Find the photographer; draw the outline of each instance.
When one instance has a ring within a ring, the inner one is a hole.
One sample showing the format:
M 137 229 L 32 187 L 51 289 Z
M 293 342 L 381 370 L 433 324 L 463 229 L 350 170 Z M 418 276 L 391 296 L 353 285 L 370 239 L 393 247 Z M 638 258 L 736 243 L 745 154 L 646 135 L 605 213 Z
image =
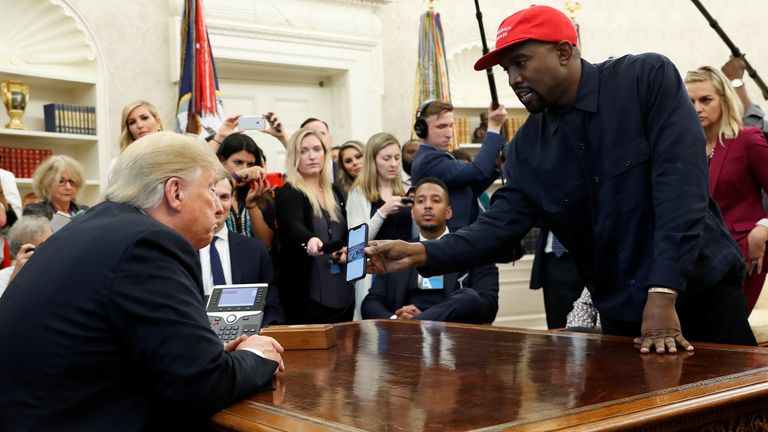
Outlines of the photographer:
M 47 218 L 40 216 L 27 216 L 12 227 L 8 234 L 8 238 L 11 256 L 15 256 L 15 260 L 10 266 L 0 270 L 0 297 L 5 289 L 26 263 L 32 255 L 36 247 L 46 240 L 53 233 L 50 224 Z
M 228 135 L 217 151 L 217 155 L 222 164 L 230 173 L 235 180 L 235 191 L 229 218 L 227 222 L 228 229 L 243 235 L 261 240 L 269 250 L 272 245 L 275 228 L 275 214 L 274 203 L 271 198 L 273 188 L 266 179 L 266 174 L 263 168 L 265 161 L 263 152 L 253 140 L 248 135 L 237 133 Z

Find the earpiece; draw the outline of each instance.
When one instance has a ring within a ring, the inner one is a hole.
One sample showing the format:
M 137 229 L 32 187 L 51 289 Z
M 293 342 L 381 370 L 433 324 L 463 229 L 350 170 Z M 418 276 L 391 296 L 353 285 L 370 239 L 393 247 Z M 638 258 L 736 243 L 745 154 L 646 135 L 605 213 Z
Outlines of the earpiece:
M 414 131 L 417 137 L 422 139 L 426 139 L 428 135 L 428 126 L 426 122 L 422 116 L 427 109 L 431 103 L 435 101 L 433 98 L 428 100 L 424 101 L 417 111 L 416 114 L 416 119 L 414 125 Z

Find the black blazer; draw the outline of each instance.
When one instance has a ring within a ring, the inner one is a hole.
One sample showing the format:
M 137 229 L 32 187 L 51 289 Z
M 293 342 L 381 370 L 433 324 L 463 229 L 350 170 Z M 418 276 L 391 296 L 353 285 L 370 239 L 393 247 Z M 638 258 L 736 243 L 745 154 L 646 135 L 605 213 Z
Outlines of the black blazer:
M 397 309 L 412 302 L 408 296 L 409 288 L 417 286 L 418 273 L 414 268 L 398 272 L 374 276 L 371 288 L 361 305 L 361 314 L 364 319 L 388 319 Z M 450 299 L 460 288 L 469 288 L 475 290 L 481 299 L 479 309 L 465 322 L 474 323 L 486 323 L 494 321 L 498 308 L 498 298 L 499 284 L 498 271 L 495 265 L 490 264 L 477 267 L 470 270 L 467 276 L 460 285 L 457 279 L 464 274 L 456 273 L 450 273 L 444 274 L 444 291 L 446 300 Z M 417 318 L 439 321 L 447 321 L 450 310 L 444 309 L 438 304 L 421 313 Z
M 49 202 L 40 202 L 36 203 L 31 203 L 26 206 L 23 211 L 23 216 L 31 215 L 36 216 L 43 216 L 51 220 L 55 212 L 52 206 Z M 75 212 L 82 210 L 86 210 L 90 207 L 83 205 L 78 205 L 74 201 L 70 203 L 70 211 Z
M 199 253 L 178 233 L 129 205 L 103 202 L 68 224 L 40 246 L 0 299 L 0 345 L 4 347 L 0 365 L 0 430 L 46 430 L 117 431 L 156 430 L 164 426 L 153 421 L 169 422 L 174 430 L 188 430 L 191 424 L 204 424 L 204 418 L 244 397 L 270 386 L 277 363 L 246 351 L 225 352 L 204 311 Z
M 310 202 L 304 193 L 293 187 L 289 182 L 277 190 L 275 200 L 277 231 L 279 241 L 278 278 L 279 293 L 280 301 L 285 310 L 288 323 L 296 323 L 301 322 L 305 305 L 309 298 L 309 291 L 311 259 L 307 254 L 305 246 L 309 239 L 316 236 L 313 230 L 313 212 Z M 346 202 L 340 188 L 334 184 L 333 191 L 340 208 L 340 212 L 345 221 L 346 215 Z
M 278 297 L 278 288 L 275 281 L 272 263 L 267 250 L 261 241 L 230 231 L 228 235 L 232 277 L 232 282 L 236 284 L 255 283 L 269 283 L 262 325 L 285 324 L 285 316 Z

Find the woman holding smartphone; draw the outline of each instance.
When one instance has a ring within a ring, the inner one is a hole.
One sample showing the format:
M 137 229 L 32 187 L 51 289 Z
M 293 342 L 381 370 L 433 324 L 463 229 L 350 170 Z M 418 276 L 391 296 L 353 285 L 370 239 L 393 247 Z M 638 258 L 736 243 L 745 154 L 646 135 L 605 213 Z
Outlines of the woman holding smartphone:
M 235 133 L 227 136 L 218 148 L 217 155 L 223 166 L 231 173 L 236 185 L 229 217 L 227 221 L 228 230 L 250 237 L 257 238 L 263 242 L 268 249 L 272 246 L 275 228 L 275 211 L 274 204 L 271 198 L 272 189 L 266 179 L 266 174 L 264 170 L 265 159 L 262 151 L 254 141 L 247 134 Z
M 294 133 L 287 146 L 286 165 L 287 181 L 283 187 L 277 190 L 275 203 L 280 247 L 278 264 L 280 299 L 284 307 L 289 324 L 345 322 L 352 319 L 354 308 L 354 298 L 352 285 L 346 282 L 343 265 L 339 262 L 340 252 L 346 240 L 347 223 L 345 217 L 345 200 L 339 188 L 333 184 L 325 171 L 325 167 L 330 165 L 330 153 L 322 135 L 314 129 L 306 127 Z
M 400 160 L 401 156 L 400 145 L 396 138 L 390 133 L 377 133 L 368 140 L 364 150 L 363 169 L 355 181 L 348 198 L 347 217 L 350 226 L 356 226 L 366 222 L 369 227 L 369 239 L 374 240 L 397 239 L 408 241 L 413 237 L 413 224 L 411 214 L 412 204 L 406 196 L 400 173 L 401 165 Z M 372 282 L 370 275 L 355 283 L 355 296 L 356 300 L 355 319 L 360 319 L 360 304 L 367 294 Z

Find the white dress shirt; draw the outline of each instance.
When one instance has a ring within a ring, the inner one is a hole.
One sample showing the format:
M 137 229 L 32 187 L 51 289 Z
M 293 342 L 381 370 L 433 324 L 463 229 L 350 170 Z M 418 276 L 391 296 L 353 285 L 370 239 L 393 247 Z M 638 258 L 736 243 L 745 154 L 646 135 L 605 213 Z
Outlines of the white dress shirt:
M 19 192 L 14 174 L 6 170 L 0 169 L 0 185 L 1 185 L 7 201 L 16 214 L 17 218 L 21 220 L 22 214 L 21 199 L 20 192 Z
M 229 250 L 229 233 L 225 224 L 219 231 L 214 234 L 214 237 L 219 237 L 216 241 L 215 246 L 219 254 L 226 283 L 227 284 L 232 284 L 232 279 L 231 260 Z M 210 244 L 199 250 L 202 270 L 202 280 L 205 294 L 210 295 L 213 285 L 213 279 L 210 262 Z

